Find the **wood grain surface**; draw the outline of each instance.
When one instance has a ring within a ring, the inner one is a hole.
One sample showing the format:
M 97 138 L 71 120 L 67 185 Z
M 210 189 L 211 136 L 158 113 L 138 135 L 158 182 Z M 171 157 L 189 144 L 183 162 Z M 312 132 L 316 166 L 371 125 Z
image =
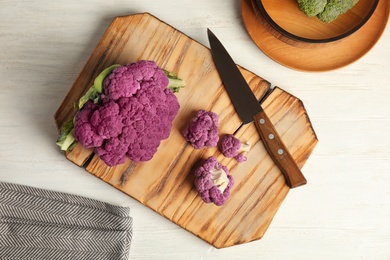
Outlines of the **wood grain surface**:
M 77 165 L 86 167 L 87 171 L 125 193 L 214 246 L 220 248 L 241 244 L 261 238 L 264 234 L 276 212 L 289 191 L 284 178 L 269 156 L 264 147 L 254 124 L 242 125 L 215 69 L 209 49 L 148 13 L 115 18 L 97 46 L 54 117 L 59 127 L 70 118 L 74 116 L 75 110 L 73 105 L 92 83 L 93 79 L 102 69 L 116 63 L 125 64 L 143 59 L 155 60 L 164 69 L 177 73 L 179 77 L 186 81 L 186 87 L 177 94 L 181 108 L 173 123 L 172 131 L 168 139 L 163 141 L 153 159 L 147 162 L 137 163 L 127 160 L 124 164 L 109 168 L 91 149 L 86 149 L 79 145 L 72 151 L 66 153 L 67 158 Z M 265 110 L 300 167 L 307 161 L 317 142 L 317 138 L 301 101 L 277 87 L 268 95 L 263 104 Z M 220 134 L 233 133 L 241 140 L 253 144 L 246 163 L 238 163 L 233 159 L 227 159 L 215 148 L 196 150 L 184 140 L 180 132 L 199 109 L 211 110 L 219 115 Z M 198 195 L 193 185 L 193 172 L 200 162 L 211 155 L 215 156 L 220 162 L 228 167 L 235 181 L 231 196 L 226 204 L 221 207 L 204 203 Z M 240 67 L 245 78 L 259 100 L 269 91 L 269 82 L 254 74 Z

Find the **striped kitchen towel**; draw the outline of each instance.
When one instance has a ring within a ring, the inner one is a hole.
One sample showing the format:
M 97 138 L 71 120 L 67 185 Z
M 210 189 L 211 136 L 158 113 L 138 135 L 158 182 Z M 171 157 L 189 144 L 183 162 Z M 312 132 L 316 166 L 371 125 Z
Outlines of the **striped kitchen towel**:
M 116 206 L 99 201 L 75 195 L 35 188 L 22 185 L 0 182 L 0 259 L 92 259 L 97 260 L 102 259 L 128 259 L 129 252 L 132 235 L 132 219 L 129 215 L 129 208 Z

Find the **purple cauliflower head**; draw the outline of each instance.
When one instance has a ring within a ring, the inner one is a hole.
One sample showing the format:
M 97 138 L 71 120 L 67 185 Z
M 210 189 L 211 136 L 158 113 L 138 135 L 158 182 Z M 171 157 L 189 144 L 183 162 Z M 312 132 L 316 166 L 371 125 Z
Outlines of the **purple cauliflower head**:
M 209 203 L 213 203 L 218 206 L 222 205 L 226 202 L 230 195 L 230 191 L 234 183 L 234 179 L 229 173 L 227 167 L 220 164 L 215 157 L 211 156 L 195 171 L 195 177 L 194 184 L 200 196 L 204 202 Z
M 98 104 L 88 101 L 75 117 L 74 136 L 76 141 L 88 148 L 95 148 L 95 151 L 107 165 L 114 166 L 125 162 L 127 157 L 136 162 L 145 161 L 152 159 L 161 141 L 169 137 L 173 121 L 180 107 L 178 100 L 171 90 L 167 88 L 168 78 L 162 69 L 157 66 L 153 61 L 142 61 L 117 68 L 104 80 L 104 91 Z
M 200 149 L 204 147 L 216 147 L 219 139 L 219 132 L 218 125 L 219 127 L 218 119 L 218 115 L 211 111 L 199 110 L 194 118 L 192 118 L 189 124 L 182 132 L 183 137 L 196 149 Z
M 234 135 L 230 134 L 225 134 L 221 139 L 220 145 L 220 149 L 224 156 L 230 158 L 234 158 L 239 162 L 243 162 L 247 160 L 247 159 L 244 154 L 244 153 L 249 151 L 251 146 L 251 145 L 247 143 L 243 143 L 237 138 Z

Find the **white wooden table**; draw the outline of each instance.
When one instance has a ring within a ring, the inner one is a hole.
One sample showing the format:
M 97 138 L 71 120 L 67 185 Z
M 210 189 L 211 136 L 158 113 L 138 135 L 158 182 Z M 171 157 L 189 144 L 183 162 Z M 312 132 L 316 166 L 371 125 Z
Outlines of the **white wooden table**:
M 271 60 L 257 48 L 246 32 L 241 18 L 240 1 L 235 0 L 170 0 L 166 1 L 138 0 L 87 1 L 73 0 L 60 1 L 38 0 L 0 0 L 0 181 L 17 183 L 90 197 L 118 205 L 131 206 L 134 222 L 134 235 L 130 255 L 130 259 L 390 259 L 390 61 L 390 32 L 388 28 L 372 50 L 355 63 L 332 72 L 314 73 L 301 72 L 286 68 Z M 309 182 L 306 186 L 291 191 L 282 205 L 263 239 L 247 244 L 220 250 L 216 249 L 80 168 L 67 161 L 55 144 L 57 134 L 53 116 L 64 97 L 107 27 L 115 16 L 132 14 L 142 12 L 149 12 L 208 47 L 206 28 L 212 28 L 238 63 L 301 99 L 304 103 L 319 139 L 318 144 L 303 170 Z

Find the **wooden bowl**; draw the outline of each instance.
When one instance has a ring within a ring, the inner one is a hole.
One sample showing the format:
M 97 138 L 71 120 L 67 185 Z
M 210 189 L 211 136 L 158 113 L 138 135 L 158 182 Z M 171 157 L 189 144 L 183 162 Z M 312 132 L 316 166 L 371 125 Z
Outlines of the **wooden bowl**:
M 254 0 L 258 8 L 263 17 L 263 22 L 267 23 L 267 28 L 275 37 L 284 42 L 299 47 L 320 47 L 325 44 L 336 43 L 345 38 L 351 35 L 358 30 L 368 21 L 378 5 L 379 0 L 361 0 L 352 8 L 346 13 L 341 15 L 335 20 L 329 23 L 324 22 L 316 17 L 307 17 L 298 7 L 297 0 Z

